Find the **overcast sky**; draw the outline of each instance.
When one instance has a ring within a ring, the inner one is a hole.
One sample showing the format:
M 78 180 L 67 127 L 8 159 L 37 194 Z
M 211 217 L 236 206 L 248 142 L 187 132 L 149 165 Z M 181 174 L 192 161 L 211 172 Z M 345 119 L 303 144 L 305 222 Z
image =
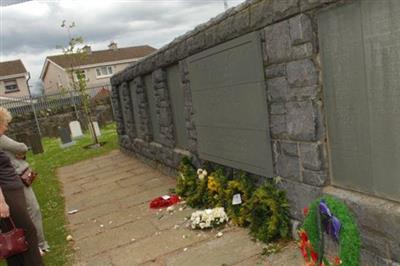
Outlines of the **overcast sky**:
M 224 11 L 224 0 L 50 0 L 46 1 L 36 0 L 7 6 L 7 1 L 17 1 L 15 0 L 1 0 L 0 49 L 0 61 L 21 59 L 32 77 L 30 84 L 34 86 L 39 80 L 39 76 L 46 56 L 63 53 L 57 46 L 65 46 L 68 41 L 67 32 L 61 26 L 62 21 L 75 22 L 76 26 L 73 30 L 73 35 L 82 36 L 86 44 L 91 45 L 92 50 L 99 50 L 106 49 L 108 44 L 112 41 L 116 41 L 119 47 L 133 46 L 146 44 L 159 48 L 171 41 L 176 37 L 192 29 L 197 25 L 206 21 Z M 245 0 L 226 0 L 229 7 L 235 6 Z

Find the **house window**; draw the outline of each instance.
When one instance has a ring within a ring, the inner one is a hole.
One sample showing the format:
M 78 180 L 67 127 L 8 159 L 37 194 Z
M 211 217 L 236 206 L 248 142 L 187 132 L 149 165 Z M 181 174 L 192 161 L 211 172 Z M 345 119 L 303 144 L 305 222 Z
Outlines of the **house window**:
M 112 66 L 106 66 L 102 67 L 96 68 L 96 71 L 97 77 L 102 77 L 109 76 L 113 74 L 113 70 Z
M 5 93 L 10 93 L 19 91 L 19 90 L 16 80 L 12 80 L 10 81 L 5 81 Z

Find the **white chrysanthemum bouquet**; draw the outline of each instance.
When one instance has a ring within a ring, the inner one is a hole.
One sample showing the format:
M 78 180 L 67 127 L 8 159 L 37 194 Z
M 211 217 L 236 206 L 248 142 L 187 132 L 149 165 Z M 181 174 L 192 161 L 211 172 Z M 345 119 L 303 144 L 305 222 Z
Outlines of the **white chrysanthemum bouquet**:
M 202 210 L 193 212 L 190 219 L 191 223 L 191 227 L 194 229 L 204 229 L 213 228 L 222 224 L 228 221 L 228 217 L 225 212 L 223 207 L 217 207 L 217 208 Z

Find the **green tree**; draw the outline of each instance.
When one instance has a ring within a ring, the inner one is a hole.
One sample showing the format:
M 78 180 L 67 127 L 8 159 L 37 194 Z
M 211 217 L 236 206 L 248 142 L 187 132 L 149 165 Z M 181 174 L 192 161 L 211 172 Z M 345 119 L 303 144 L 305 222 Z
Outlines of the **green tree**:
M 88 92 L 87 80 L 84 71 L 78 68 L 80 64 L 87 56 L 87 50 L 83 48 L 85 47 L 83 37 L 79 36 L 75 37 L 72 34 L 72 30 L 76 25 L 74 21 L 68 25 L 66 20 L 63 20 L 61 26 L 62 28 L 66 30 L 68 37 L 68 45 L 60 47 L 63 53 L 67 58 L 69 66 L 66 70 L 70 78 L 70 83 L 68 88 L 63 88 L 64 92 L 66 89 L 68 92 L 73 91 L 77 93 L 80 97 L 82 104 L 83 109 L 85 116 L 87 122 L 91 128 L 91 132 L 92 138 L 94 142 L 94 147 L 99 147 L 100 144 L 96 135 L 93 122 L 91 111 L 90 100 L 90 96 Z

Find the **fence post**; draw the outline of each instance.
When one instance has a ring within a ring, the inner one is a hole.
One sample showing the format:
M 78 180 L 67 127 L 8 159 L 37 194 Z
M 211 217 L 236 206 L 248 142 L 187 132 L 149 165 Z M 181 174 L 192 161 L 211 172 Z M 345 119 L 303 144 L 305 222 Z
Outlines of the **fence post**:
M 42 136 L 40 127 L 37 115 L 34 103 L 33 102 L 31 94 L 29 94 L 30 101 L 31 105 L 34 115 L 35 121 L 37 128 L 40 139 Z
M 29 81 L 31 77 L 30 74 L 30 72 L 27 73 L 28 76 L 26 80 L 26 83 L 28 91 L 30 102 L 34 115 L 36 125 L 39 136 L 41 138 L 42 136 L 39 123 L 37 116 L 36 110 L 32 99 L 32 95 L 30 89 Z

